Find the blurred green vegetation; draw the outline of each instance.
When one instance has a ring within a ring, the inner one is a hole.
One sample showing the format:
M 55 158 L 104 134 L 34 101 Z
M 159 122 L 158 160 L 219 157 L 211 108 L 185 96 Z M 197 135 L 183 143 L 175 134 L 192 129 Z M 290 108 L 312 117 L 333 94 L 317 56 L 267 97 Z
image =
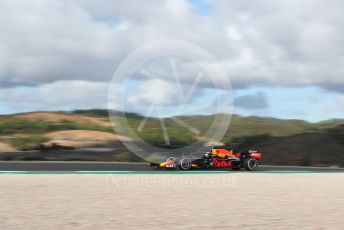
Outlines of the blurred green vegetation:
M 14 147 L 19 150 L 26 151 L 31 150 L 35 150 L 44 142 L 49 140 L 45 137 L 41 135 L 37 135 L 37 134 L 35 135 L 29 135 L 21 136 L 17 136 L 9 140 L 9 143 Z
M 141 122 L 141 120 L 134 118 L 128 118 L 128 122 L 130 126 L 140 138 L 149 143 L 155 145 L 160 146 L 164 146 L 165 144 L 164 136 L 163 136 L 160 124 L 160 120 L 152 118 L 147 120 L 143 129 L 140 131 L 137 130 Z M 172 147 L 174 146 L 178 147 L 190 144 L 195 140 L 194 134 L 187 129 L 177 124 L 170 119 L 165 119 L 166 128 L 170 142 Z
M 319 132 L 334 127 L 344 121 L 340 120 L 329 121 L 318 123 L 312 123 L 300 120 L 285 120 L 272 118 L 252 117 L 243 117 L 235 115 L 231 117 L 230 115 L 222 114 L 218 114 L 225 119 L 231 119 L 231 123 L 228 130 L 225 134 L 221 141 L 224 143 L 241 143 L 241 146 L 257 145 L 259 143 L 275 137 L 286 137 L 299 134 Z M 211 123 L 214 121 L 215 115 L 204 116 L 196 115 L 191 116 L 179 116 L 178 119 L 199 130 L 201 135 L 196 135 L 186 128 L 181 126 L 172 119 L 171 118 L 165 119 L 166 127 L 172 146 L 178 147 L 190 144 L 195 141 L 198 137 L 203 135 L 213 124 Z M 138 137 L 151 144 L 159 146 L 165 146 L 165 141 L 161 129 L 160 120 L 155 118 L 149 118 L 145 124 L 144 128 L 140 131 L 137 130 L 143 118 L 137 117 L 130 117 L 126 118 L 122 117 L 115 117 L 119 123 L 127 122 Z
M 234 115 L 229 128 L 221 140 L 223 144 L 232 146 L 236 149 L 242 150 L 253 148 L 261 150 L 264 154 L 263 163 L 271 164 L 306 165 L 339 165 L 344 166 L 344 154 L 341 154 L 344 144 L 344 120 L 338 119 L 329 120 L 316 123 L 312 123 L 300 120 L 285 120 L 272 118 L 254 117 L 245 117 Z M 164 120 L 171 145 L 166 145 L 161 128 L 160 120 L 156 118 L 149 118 L 142 130 L 138 130 L 143 117 L 134 114 L 130 114 L 126 117 L 117 114 L 116 117 L 116 122 L 122 124 L 126 121 L 138 137 L 145 141 L 156 146 L 168 148 L 177 148 L 188 145 L 197 140 L 199 140 L 212 125 L 215 115 L 201 115 L 181 116 L 175 117 L 179 120 L 200 131 L 199 136 L 179 124 L 172 118 L 168 118 Z M 0 116 L 0 141 L 8 143 L 17 149 L 22 150 L 29 150 L 36 149 L 48 139 L 44 136 L 47 132 L 70 130 L 90 130 L 114 133 L 112 127 L 106 127 L 91 123 L 88 124 L 69 121 L 52 122 L 45 120 L 20 119 L 10 115 L 8 116 Z M 83 116 L 88 116 L 105 118 L 106 113 L 101 110 L 94 110 L 90 111 L 78 111 Z M 135 156 L 127 152 L 116 156 L 116 161 L 138 161 Z M 231 119 L 231 116 L 224 114 L 217 114 L 225 119 Z M 202 139 L 202 141 L 212 141 L 206 140 Z
M 69 121 L 55 122 L 51 122 L 40 120 L 35 120 L 17 119 L 13 118 L 11 119 L 7 119 L 0 122 L 0 134 L 7 134 L 28 133 L 37 134 L 44 133 L 50 131 L 74 130 L 91 130 L 107 132 L 113 132 L 113 129 L 110 127 L 104 127 L 93 124 L 82 124 L 74 122 Z

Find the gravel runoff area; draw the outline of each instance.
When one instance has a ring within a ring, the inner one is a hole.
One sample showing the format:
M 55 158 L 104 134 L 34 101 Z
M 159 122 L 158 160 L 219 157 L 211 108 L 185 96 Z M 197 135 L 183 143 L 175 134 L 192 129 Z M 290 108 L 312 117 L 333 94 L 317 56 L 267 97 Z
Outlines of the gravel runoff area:
M 6 174 L 0 175 L 0 229 L 181 229 L 227 229 L 231 228 L 250 229 L 344 229 L 344 173 L 293 173 L 289 174 L 255 173 L 228 173 L 224 174 L 191 174 L 183 175 L 177 174 L 129 175 L 89 175 L 58 174 L 18 175 Z

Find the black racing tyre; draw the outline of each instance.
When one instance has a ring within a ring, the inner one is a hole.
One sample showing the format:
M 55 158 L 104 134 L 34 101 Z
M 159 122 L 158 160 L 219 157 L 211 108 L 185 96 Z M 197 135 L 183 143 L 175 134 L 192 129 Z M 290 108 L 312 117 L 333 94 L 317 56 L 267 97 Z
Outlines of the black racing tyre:
M 246 158 L 244 161 L 244 165 L 243 163 L 244 168 L 248 171 L 254 171 L 258 169 L 258 161 L 256 159 L 252 158 Z
M 192 162 L 190 158 L 185 157 L 181 159 L 179 165 L 178 165 L 181 170 L 190 170 L 192 166 Z

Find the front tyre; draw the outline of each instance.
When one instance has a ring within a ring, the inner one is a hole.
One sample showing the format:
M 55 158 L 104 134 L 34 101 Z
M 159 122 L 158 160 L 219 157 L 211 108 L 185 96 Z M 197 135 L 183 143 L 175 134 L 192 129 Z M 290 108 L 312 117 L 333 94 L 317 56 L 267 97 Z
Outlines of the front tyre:
M 248 171 L 256 171 L 258 168 L 258 161 L 256 159 L 252 158 L 246 158 L 244 161 L 244 168 Z
M 190 158 L 187 158 L 185 157 L 180 160 L 179 168 L 182 170 L 190 170 L 192 166 L 192 162 Z

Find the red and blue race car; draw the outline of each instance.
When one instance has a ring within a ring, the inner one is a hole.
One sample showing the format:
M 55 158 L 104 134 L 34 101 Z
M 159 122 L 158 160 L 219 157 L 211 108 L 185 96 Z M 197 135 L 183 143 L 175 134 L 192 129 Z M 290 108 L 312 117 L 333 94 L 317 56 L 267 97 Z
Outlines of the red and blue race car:
M 234 152 L 234 150 L 230 148 L 220 147 L 213 147 L 210 152 L 203 153 L 198 157 L 187 157 L 185 156 L 177 158 L 178 157 L 169 157 L 165 162 L 159 163 L 151 163 L 151 167 L 154 169 L 179 169 L 183 170 L 198 169 L 225 168 L 230 168 L 233 170 L 239 170 L 243 168 L 249 171 L 254 171 L 258 169 L 259 161 L 262 157 L 262 153 L 256 150 L 251 150 L 243 152 Z

